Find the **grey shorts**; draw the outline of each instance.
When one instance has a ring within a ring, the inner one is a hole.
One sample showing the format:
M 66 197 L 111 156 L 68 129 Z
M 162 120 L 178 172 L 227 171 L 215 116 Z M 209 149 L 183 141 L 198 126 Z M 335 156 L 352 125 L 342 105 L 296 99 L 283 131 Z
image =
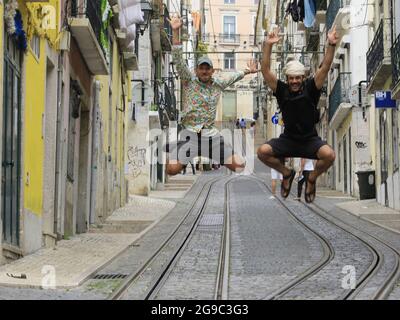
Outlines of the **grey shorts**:
M 327 145 L 327 142 L 322 140 L 319 136 L 315 136 L 302 140 L 293 139 L 283 134 L 278 138 L 272 139 L 265 143 L 271 146 L 274 154 L 274 156 L 281 158 L 287 157 L 302 158 L 313 159 L 317 159 L 317 153 L 322 146 Z
M 211 159 L 215 162 L 222 165 L 227 164 L 227 160 L 233 156 L 233 148 L 229 143 L 225 143 L 222 135 L 218 134 L 211 137 L 202 136 L 191 131 L 185 130 L 180 133 L 180 137 L 177 143 L 170 143 L 167 150 L 170 160 L 177 160 L 183 164 L 187 164 L 194 158 L 199 156 Z

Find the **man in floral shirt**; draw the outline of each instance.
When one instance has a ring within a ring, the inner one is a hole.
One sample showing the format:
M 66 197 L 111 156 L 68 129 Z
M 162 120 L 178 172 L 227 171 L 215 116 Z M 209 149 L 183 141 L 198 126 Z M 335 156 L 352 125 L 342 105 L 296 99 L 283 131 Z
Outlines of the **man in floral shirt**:
M 228 143 L 224 141 L 215 126 L 215 120 L 218 101 L 223 91 L 236 82 L 242 79 L 245 75 L 258 72 L 256 61 L 250 61 L 245 71 L 234 73 L 232 77 L 228 80 L 216 79 L 212 77 L 214 72 L 212 61 L 208 57 L 204 56 L 199 58 L 195 70 L 195 75 L 191 72 L 182 57 L 182 48 L 179 36 L 180 29 L 182 25 L 182 20 L 178 17 L 174 17 L 170 22 L 173 32 L 173 58 L 182 81 L 183 91 L 183 99 L 182 103 L 184 107 L 181 119 L 181 123 L 185 130 L 181 132 L 179 141 L 175 145 L 171 144 L 169 149 L 170 155 L 167 165 L 167 174 L 172 175 L 178 174 L 185 164 L 195 157 L 200 156 L 206 157 L 224 165 L 232 171 L 242 171 L 245 166 L 245 161 L 233 152 L 232 146 Z

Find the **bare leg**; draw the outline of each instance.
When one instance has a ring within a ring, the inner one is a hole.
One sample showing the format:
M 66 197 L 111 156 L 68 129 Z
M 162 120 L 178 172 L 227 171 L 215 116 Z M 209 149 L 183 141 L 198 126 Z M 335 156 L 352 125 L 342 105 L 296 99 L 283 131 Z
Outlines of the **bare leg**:
M 223 165 L 226 167 L 230 170 L 237 173 L 241 173 L 245 169 L 246 163 L 241 157 L 235 154 L 233 156 L 227 159 L 227 163 Z
M 274 156 L 273 151 L 271 146 L 267 144 L 263 144 L 257 151 L 258 157 L 263 163 L 279 172 L 284 176 L 290 175 L 291 171 L 291 170 L 285 166 L 282 162 L 280 158 Z
M 276 181 L 277 180 L 273 179 L 271 181 L 271 191 L 273 196 L 277 195 L 276 194 Z
M 258 152 L 258 157 L 263 163 L 279 172 L 284 176 L 282 177 L 286 177 L 291 174 L 291 170 L 285 166 L 282 162 L 280 158 L 274 156 L 272 148 L 269 144 L 264 144 L 258 149 L 257 154 Z M 287 189 L 288 189 L 290 183 L 289 179 L 283 179 L 282 182 L 282 186 Z
M 167 174 L 173 176 L 181 172 L 184 167 L 184 165 L 180 163 L 181 162 L 174 160 L 169 161 L 171 162 L 167 161 L 166 170 Z
M 335 160 L 335 152 L 330 146 L 326 145 L 320 148 L 317 153 L 318 160 L 315 166 L 315 169 L 311 172 L 310 173 L 307 180 L 307 187 L 305 191 L 306 193 L 310 193 L 315 188 L 315 184 L 317 179 L 321 174 L 325 172 L 331 167 Z M 310 200 L 314 200 L 315 197 L 314 197 Z

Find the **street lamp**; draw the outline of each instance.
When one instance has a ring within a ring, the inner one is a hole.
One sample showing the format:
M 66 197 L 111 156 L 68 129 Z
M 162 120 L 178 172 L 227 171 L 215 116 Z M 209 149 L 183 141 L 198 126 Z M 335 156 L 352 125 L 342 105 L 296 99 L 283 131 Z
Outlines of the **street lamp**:
M 148 26 L 151 15 L 153 11 L 151 4 L 146 0 L 141 0 L 140 5 L 141 5 L 141 9 L 144 14 L 144 22 L 138 25 L 139 27 L 140 34 L 143 36 L 144 32 Z

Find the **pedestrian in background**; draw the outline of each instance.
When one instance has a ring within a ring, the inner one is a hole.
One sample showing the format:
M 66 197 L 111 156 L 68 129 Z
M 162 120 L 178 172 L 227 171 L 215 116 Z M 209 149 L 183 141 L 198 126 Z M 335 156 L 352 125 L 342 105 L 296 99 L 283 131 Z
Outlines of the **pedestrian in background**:
M 276 190 L 277 180 L 282 181 L 283 177 L 283 175 L 277 171 L 275 169 L 271 168 L 271 190 L 272 194 L 270 197 L 270 199 L 275 199 L 276 195 Z
M 311 159 L 301 158 L 300 163 L 300 168 L 299 172 L 298 185 L 297 196 L 296 200 L 301 200 L 302 189 L 303 185 L 308 178 L 309 174 L 314 170 L 314 161 Z

